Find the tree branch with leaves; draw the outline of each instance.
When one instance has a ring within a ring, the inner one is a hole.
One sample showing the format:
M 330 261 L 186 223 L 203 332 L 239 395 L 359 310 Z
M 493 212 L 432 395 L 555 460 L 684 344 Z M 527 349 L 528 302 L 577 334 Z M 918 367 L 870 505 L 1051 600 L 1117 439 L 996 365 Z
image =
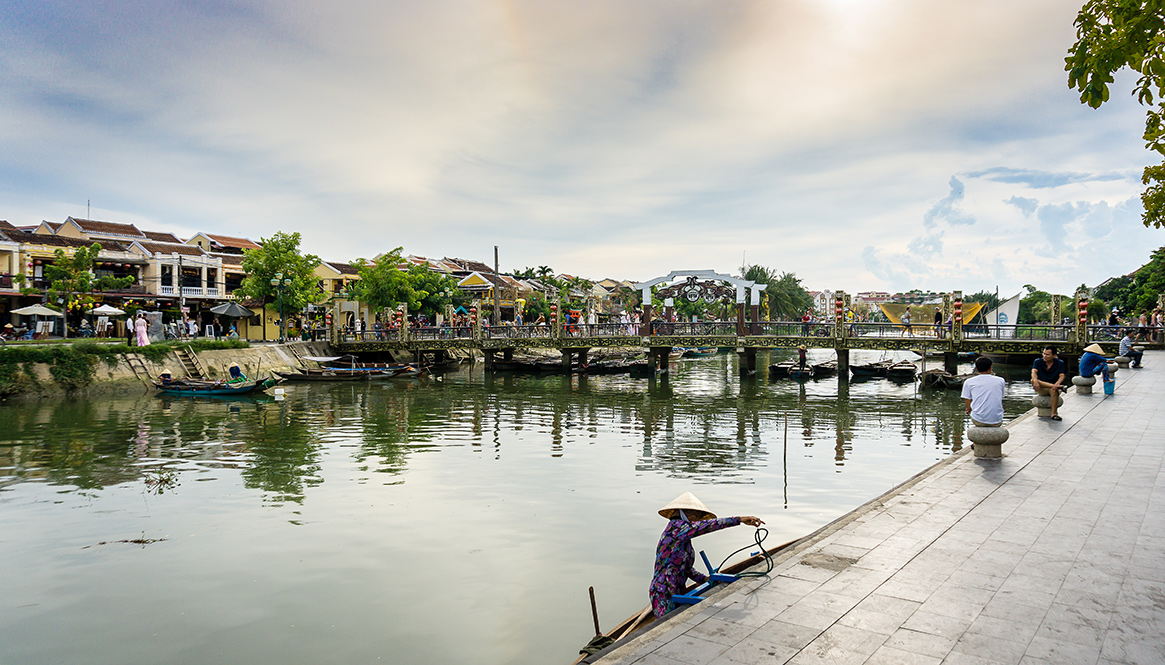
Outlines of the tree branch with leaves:
M 1066 58 L 1069 87 L 1079 90 L 1081 102 L 1095 109 L 1108 101 L 1115 73 L 1126 68 L 1141 74 L 1132 91 L 1140 104 L 1148 106 L 1143 137 L 1147 148 L 1165 157 L 1165 0 L 1090 0 L 1081 9 L 1076 19 L 1077 39 Z M 1145 167 L 1141 183 L 1147 187 L 1142 194 L 1144 225 L 1160 228 L 1165 226 L 1165 163 Z

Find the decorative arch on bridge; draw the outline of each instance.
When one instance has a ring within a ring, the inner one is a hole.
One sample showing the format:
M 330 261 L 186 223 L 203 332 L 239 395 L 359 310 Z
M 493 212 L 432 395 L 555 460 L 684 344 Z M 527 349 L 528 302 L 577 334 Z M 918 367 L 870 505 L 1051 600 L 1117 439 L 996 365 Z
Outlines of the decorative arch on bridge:
M 767 286 L 750 280 L 745 280 L 710 270 L 679 270 L 644 282 L 634 284 L 633 288 L 641 290 L 644 316 L 642 321 L 646 327 L 650 324 L 652 313 L 652 289 L 662 284 L 669 284 L 654 295 L 666 298 L 676 298 L 692 302 L 703 301 L 710 304 L 719 300 L 734 299 L 737 306 L 737 318 L 743 335 L 744 307 L 747 298 L 752 308 L 752 321 L 757 320 L 761 294 Z

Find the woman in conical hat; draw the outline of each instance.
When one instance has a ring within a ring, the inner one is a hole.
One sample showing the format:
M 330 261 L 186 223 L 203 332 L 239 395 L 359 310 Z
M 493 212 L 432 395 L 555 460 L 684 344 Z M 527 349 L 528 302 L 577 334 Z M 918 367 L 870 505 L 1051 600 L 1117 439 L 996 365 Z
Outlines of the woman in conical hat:
M 754 516 L 718 518 L 703 503 L 690 492 L 686 492 L 659 510 L 659 514 L 669 520 L 658 544 L 653 578 L 650 589 L 651 602 L 655 616 L 662 616 L 675 607 L 671 597 L 681 591 L 689 578 L 699 583 L 706 581 L 706 576 L 694 569 L 695 552 L 690 540 L 699 535 L 744 523 L 756 527 L 763 525 L 763 521 Z
M 1085 377 L 1091 377 L 1101 373 L 1105 382 L 1110 380 L 1107 367 L 1107 360 L 1103 355 L 1103 349 L 1099 344 L 1093 343 L 1084 348 L 1084 352 L 1079 359 L 1079 368 L 1080 376 Z

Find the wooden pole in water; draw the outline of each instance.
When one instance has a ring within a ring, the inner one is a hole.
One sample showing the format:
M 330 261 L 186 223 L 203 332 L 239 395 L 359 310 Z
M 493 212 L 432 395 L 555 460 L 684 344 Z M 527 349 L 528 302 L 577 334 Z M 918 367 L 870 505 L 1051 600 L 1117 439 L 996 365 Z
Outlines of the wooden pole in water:
M 597 611 L 597 605 L 593 585 L 589 589 L 589 593 L 593 619 L 595 631 L 595 635 L 597 636 L 602 634 L 600 627 Z

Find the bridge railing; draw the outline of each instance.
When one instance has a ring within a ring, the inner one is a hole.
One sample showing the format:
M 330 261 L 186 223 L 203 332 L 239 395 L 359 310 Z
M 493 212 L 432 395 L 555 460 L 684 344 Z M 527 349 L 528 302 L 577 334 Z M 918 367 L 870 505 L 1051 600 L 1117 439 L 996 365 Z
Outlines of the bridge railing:
M 483 326 L 483 336 L 487 339 L 517 339 L 550 338 L 552 334 L 551 328 L 546 325 L 525 325 L 521 326 L 505 325 L 498 326 Z
M 439 340 L 462 339 L 471 339 L 473 335 L 472 327 L 467 326 L 451 327 L 444 326 L 440 327 L 426 326 L 424 327 L 413 327 L 409 328 L 408 333 L 409 338 L 413 340 Z
M 699 336 L 737 336 L 737 323 L 732 321 L 722 322 L 669 322 L 655 319 L 652 323 L 653 335 Z
M 1042 324 L 1033 325 L 1025 324 L 1003 325 L 981 324 L 963 325 L 963 336 L 967 339 L 1006 339 L 1024 341 L 1037 341 L 1064 342 L 1068 341 L 1074 329 L 1074 325 L 1064 325 Z
M 604 323 L 602 324 L 569 324 L 563 328 L 563 336 L 568 337 L 609 337 L 637 335 L 637 326 L 618 323 Z

